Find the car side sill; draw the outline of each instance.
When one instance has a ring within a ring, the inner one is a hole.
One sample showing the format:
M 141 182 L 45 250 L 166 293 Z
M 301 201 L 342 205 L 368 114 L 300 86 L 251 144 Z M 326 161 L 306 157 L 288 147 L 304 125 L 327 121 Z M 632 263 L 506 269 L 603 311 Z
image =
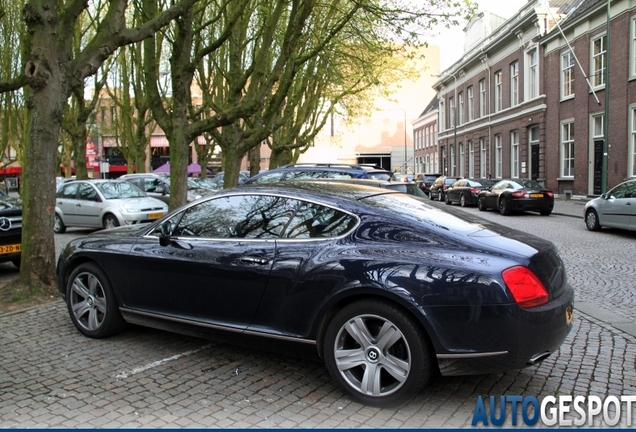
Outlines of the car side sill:
M 316 345 L 316 340 L 311 340 L 255 331 L 232 327 L 206 323 L 158 314 L 134 310 L 126 308 L 120 307 L 120 311 L 126 321 L 132 324 L 136 324 L 146 326 L 151 326 L 144 317 L 159 321 L 168 321 L 210 329 L 219 330 L 229 332 L 239 333 L 245 335 L 264 337 L 280 340 L 307 344 Z M 160 328 L 170 331 L 170 328 Z
M 504 355 L 508 354 L 508 351 L 500 351 L 498 352 L 494 352 L 472 353 L 450 354 L 437 354 L 437 358 L 445 360 L 450 359 L 460 359 L 473 358 L 490 357 L 495 356 Z

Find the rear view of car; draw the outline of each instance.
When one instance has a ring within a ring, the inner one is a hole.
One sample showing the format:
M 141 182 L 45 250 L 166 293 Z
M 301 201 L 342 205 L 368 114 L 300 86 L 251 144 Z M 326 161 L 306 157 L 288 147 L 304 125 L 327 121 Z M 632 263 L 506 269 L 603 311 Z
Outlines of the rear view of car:
M 420 173 L 415 176 L 415 181 L 422 191 L 427 195 L 429 195 L 430 188 L 437 178 L 442 175 L 438 173 Z

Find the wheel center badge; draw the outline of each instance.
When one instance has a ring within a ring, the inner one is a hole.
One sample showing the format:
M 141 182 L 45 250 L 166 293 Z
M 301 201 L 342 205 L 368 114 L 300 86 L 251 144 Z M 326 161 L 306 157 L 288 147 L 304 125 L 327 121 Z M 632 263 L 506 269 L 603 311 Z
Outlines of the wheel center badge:
M 94 305 L 93 304 L 93 299 L 92 297 L 88 297 L 87 300 L 87 304 L 90 306 Z
M 369 361 L 373 362 L 377 362 L 380 356 L 380 354 L 378 350 L 373 348 L 367 352 L 367 357 Z

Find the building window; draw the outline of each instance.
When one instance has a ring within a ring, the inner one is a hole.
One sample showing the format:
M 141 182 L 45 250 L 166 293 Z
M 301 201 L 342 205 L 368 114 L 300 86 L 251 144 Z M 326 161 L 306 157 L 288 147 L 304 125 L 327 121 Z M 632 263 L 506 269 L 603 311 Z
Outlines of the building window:
M 604 114 L 600 114 L 592 116 L 592 126 L 593 128 L 592 133 L 594 141 L 604 139 Z
M 561 55 L 561 98 L 566 98 L 574 96 L 574 73 L 575 59 L 573 53 L 569 51 Z
M 479 141 L 480 149 L 480 176 L 481 178 L 485 178 L 489 177 L 488 169 L 487 152 L 485 141 L 486 140 L 482 138 L 481 137 Z
M 473 120 L 474 120 L 474 102 L 473 87 L 471 86 L 467 88 L 467 89 L 468 119 L 469 122 Z
M 460 125 L 464 124 L 464 97 L 463 92 L 462 92 L 458 94 L 458 125 Z
M 514 178 L 518 178 L 520 171 L 520 160 L 519 139 L 519 135 L 517 131 L 512 131 L 510 137 L 511 140 L 510 145 L 511 177 Z
M 499 71 L 494 74 L 494 84 L 495 88 L 494 101 L 494 112 L 498 112 L 502 110 L 503 93 L 502 80 L 502 73 L 503 72 Z
M 449 156 L 450 160 L 450 175 L 452 176 L 456 176 L 456 170 L 457 166 L 456 167 L 455 147 L 451 143 L 450 148 Z
M 449 117 L 450 115 L 449 127 L 455 127 L 455 118 L 456 112 L 455 101 L 454 97 L 450 97 L 449 100 Z
M 465 156 L 464 147 L 463 143 L 459 143 L 458 148 L 459 146 L 459 176 L 464 178 L 465 174 Z
M 630 27 L 631 29 L 631 43 L 630 50 L 631 48 L 630 57 L 630 73 L 631 77 L 636 77 L 636 17 L 632 18 Z
M 446 126 L 445 117 L 445 108 L 444 101 L 440 99 L 439 106 L 439 115 L 438 117 L 439 127 L 442 131 L 446 129 L 445 124 Z
M 510 100 L 511 106 L 515 106 L 519 104 L 519 62 L 514 62 L 510 67 Z
M 444 171 L 440 174 L 447 175 L 448 169 L 447 171 L 447 166 L 446 147 L 442 147 L 441 149 L 441 153 L 439 162 L 441 166 L 439 167 Z
M 475 159 L 474 150 L 474 146 L 472 141 L 469 141 L 468 144 L 469 159 L 468 164 L 468 177 L 470 178 L 474 178 L 474 169 Z
M 563 123 L 561 129 L 561 177 L 574 177 L 574 122 L 569 122 L 567 123 Z
M 502 178 L 503 155 L 502 142 L 502 138 L 500 134 L 496 134 L 495 137 L 495 178 Z
M 526 81 L 527 85 L 527 96 L 529 100 L 538 97 L 539 93 L 539 82 L 538 59 L 538 53 L 536 48 L 535 48 L 527 52 L 526 56 L 527 74 L 526 73 L 527 79 Z
M 485 116 L 487 113 L 487 109 L 486 111 L 487 104 L 485 79 L 483 79 L 479 81 L 479 92 L 480 90 L 479 99 L 480 97 L 479 102 L 480 103 L 479 108 L 479 114 L 480 118 Z
M 631 165 L 629 172 L 632 177 L 636 177 L 636 108 L 632 107 L 631 112 L 630 119 L 631 123 L 630 127 L 631 131 L 629 139 L 628 147 L 629 155 L 630 153 L 629 161 Z
M 605 82 L 606 58 L 606 36 L 604 35 L 593 40 L 592 41 L 592 74 L 594 87 L 604 86 Z

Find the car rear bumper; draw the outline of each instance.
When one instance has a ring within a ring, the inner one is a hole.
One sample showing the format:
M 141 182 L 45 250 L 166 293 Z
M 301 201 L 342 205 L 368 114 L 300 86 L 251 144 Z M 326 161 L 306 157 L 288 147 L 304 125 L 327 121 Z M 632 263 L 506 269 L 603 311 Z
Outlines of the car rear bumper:
M 509 209 L 513 211 L 545 211 L 547 210 L 552 211 L 554 207 L 554 201 L 536 200 L 513 200 L 509 201 Z
M 453 347 L 437 354 L 439 368 L 442 375 L 464 375 L 489 373 L 520 369 L 539 363 L 557 350 L 566 338 L 572 327 L 572 315 L 574 294 L 571 286 L 567 285 L 562 295 L 543 306 L 526 309 L 513 305 L 481 307 L 477 306 L 466 306 L 468 317 L 459 322 L 442 324 L 447 329 L 453 329 L 442 343 Z

